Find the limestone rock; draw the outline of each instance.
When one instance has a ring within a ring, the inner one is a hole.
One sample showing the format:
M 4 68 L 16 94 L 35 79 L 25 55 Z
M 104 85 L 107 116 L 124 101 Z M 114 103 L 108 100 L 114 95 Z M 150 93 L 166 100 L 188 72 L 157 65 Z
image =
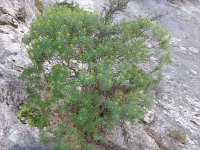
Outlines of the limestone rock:
M 0 112 L 0 146 L 2 149 L 3 150 L 49 150 L 52 148 L 43 145 L 38 139 L 39 131 L 38 129 L 31 127 L 27 125 L 22 124 L 18 119 L 15 113 L 11 110 L 5 104 L 1 104 L 0 107 L 1 107 Z
M 48 150 L 52 147 L 47 147 L 42 144 L 39 140 L 38 136 L 39 134 L 39 130 L 23 124 L 18 120 L 16 113 L 18 107 L 21 102 L 26 99 L 27 95 L 24 89 L 24 84 L 19 78 L 20 74 L 25 67 L 31 63 L 27 56 L 26 47 L 21 43 L 21 39 L 28 30 L 28 26 L 33 18 L 35 18 L 36 14 L 38 13 L 33 1 L 29 0 L 24 1 L 18 0 L 1 0 L 0 5 L 0 32 L 0 50 L 0 149 L 3 150 Z M 17 22 L 16 18 L 16 14 L 17 10 L 22 7 L 26 8 L 27 14 L 26 23 Z
M 115 127 L 115 128 L 112 133 L 108 134 L 107 133 L 108 143 L 100 147 L 101 148 L 97 147 L 97 150 L 159 150 L 159 148 L 155 142 L 145 131 L 143 127 L 143 125 L 136 123 L 132 124 L 128 122 L 123 125 L 121 124 L 117 124 Z

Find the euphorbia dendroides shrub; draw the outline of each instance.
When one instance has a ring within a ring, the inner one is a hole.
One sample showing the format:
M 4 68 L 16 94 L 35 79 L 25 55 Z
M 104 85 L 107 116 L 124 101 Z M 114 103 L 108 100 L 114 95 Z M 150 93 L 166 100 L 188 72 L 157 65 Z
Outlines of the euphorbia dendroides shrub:
M 47 133 L 51 132 L 57 143 L 54 149 L 90 149 L 90 143 L 97 141 L 102 140 L 102 131 L 107 131 L 112 129 L 115 121 L 133 121 L 142 117 L 152 102 L 153 97 L 151 92 L 150 87 L 161 79 L 161 70 L 164 63 L 169 62 L 169 53 L 166 52 L 169 46 L 169 37 L 166 31 L 162 29 L 160 25 L 153 23 L 149 20 L 141 16 L 130 21 L 123 20 L 115 23 L 110 20 L 106 20 L 95 12 L 89 12 L 78 7 L 70 7 L 63 5 L 57 5 L 38 16 L 31 25 L 30 32 L 23 41 L 30 46 L 28 52 L 29 56 L 33 63 L 23 71 L 22 78 L 27 82 L 27 90 L 29 94 L 29 98 L 21 108 L 18 114 L 20 118 L 25 117 L 29 124 L 42 128 L 46 127 L 46 133 L 42 136 L 44 141 L 48 142 L 48 138 Z M 156 58 L 157 62 L 152 65 L 148 70 L 144 70 L 144 66 L 151 64 L 151 58 Z

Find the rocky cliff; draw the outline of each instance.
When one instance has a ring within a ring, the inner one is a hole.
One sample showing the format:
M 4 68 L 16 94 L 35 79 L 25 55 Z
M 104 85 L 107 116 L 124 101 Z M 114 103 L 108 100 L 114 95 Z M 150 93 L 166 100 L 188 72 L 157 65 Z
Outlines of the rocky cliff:
M 169 149 L 171 148 L 179 150 L 200 150 L 200 0 L 194 0 L 189 1 L 185 0 L 139 0 L 141 1 L 132 0 L 127 11 L 123 14 L 117 14 L 116 20 L 126 17 L 130 19 L 137 15 L 142 14 L 147 17 L 162 24 L 169 32 L 172 37 L 171 45 L 171 49 L 173 64 L 164 67 L 164 79 L 159 85 L 154 88 L 156 99 L 155 105 L 148 113 L 143 122 L 132 125 L 128 123 L 125 126 L 117 125 L 115 131 L 109 137 L 109 143 L 106 145 L 98 145 L 96 149 L 110 149 L 144 150 Z M 23 69 L 25 67 L 31 63 L 27 56 L 26 47 L 21 43 L 21 39 L 28 30 L 29 25 L 39 12 L 34 0 L 1 0 L 0 7 L 0 149 L 5 150 L 40 150 L 51 149 L 51 147 L 43 145 L 38 138 L 39 130 L 22 123 L 17 119 L 16 112 L 21 102 L 26 99 L 26 94 L 24 90 L 24 86 L 19 76 Z M 84 8 L 92 11 L 96 10 L 99 11 L 104 3 L 102 0 L 75 0 Z M 22 13 L 25 9 L 26 14 L 26 18 L 24 21 Z M 42 0 L 43 3 L 48 3 L 51 1 Z M 50 0 L 53 2 L 60 2 L 57 0 Z

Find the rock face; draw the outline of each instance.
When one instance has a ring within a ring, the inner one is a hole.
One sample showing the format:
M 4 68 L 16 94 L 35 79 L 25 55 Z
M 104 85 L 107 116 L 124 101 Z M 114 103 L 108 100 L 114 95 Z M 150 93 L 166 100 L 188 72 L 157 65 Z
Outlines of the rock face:
M 16 114 L 4 104 L 1 104 L 0 107 L 1 107 L 0 112 L 0 149 L 3 150 L 49 150 L 50 148 L 51 147 L 44 146 L 38 139 L 39 131 L 38 129 L 27 126 L 21 123 L 16 116 Z
M 121 126 L 117 125 L 115 130 L 113 132 L 109 137 L 110 141 L 115 144 L 118 145 L 122 146 L 124 149 L 129 150 L 135 150 L 139 149 L 144 150 L 159 150 L 159 148 L 155 142 L 145 131 L 143 127 L 144 126 L 138 123 L 133 124 L 135 125 L 128 123 L 124 124 L 126 125 Z
M 125 126 L 116 125 L 116 129 L 113 133 L 109 135 L 109 144 L 96 146 L 100 150 L 106 149 L 113 150 L 120 150 L 124 149 L 131 150 L 155 150 L 163 148 L 173 148 L 179 150 L 200 150 L 200 0 L 193 0 L 189 1 L 185 0 L 180 1 L 178 0 L 141 0 L 138 2 L 134 0 L 130 4 L 128 10 L 123 14 L 117 14 L 116 21 L 124 17 L 131 19 L 135 16 L 141 14 L 159 22 L 166 27 L 172 37 L 171 46 L 171 50 L 173 63 L 164 67 L 164 79 L 159 85 L 155 87 L 156 101 L 155 105 L 145 118 L 144 121 L 146 125 L 144 130 L 143 124 L 139 123 L 132 125 L 127 123 Z M 24 83 L 20 81 L 19 76 L 24 67 L 31 63 L 27 56 L 26 47 L 21 44 L 21 37 L 28 31 L 28 27 L 30 23 L 36 16 L 38 12 L 33 0 L 1 0 L 0 7 L 0 150 L 40 150 L 51 149 L 51 146 L 44 146 L 38 139 L 39 130 L 35 128 L 22 124 L 17 118 L 16 111 L 19 105 L 27 96 L 24 89 Z M 75 0 L 84 8 L 90 10 L 100 10 L 104 0 Z M 180 142 L 180 138 L 175 139 L 168 135 L 174 131 L 185 133 L 187 143 Z M 27 17 L 25 23 L 18 18 L 17 13 L 20 8 L 25 8 Z M 63 0 L 50 0 L 53 2 L 60 2 Z M 40 0 L 46 3 L 50 1 L 45 0 Z
M 17 108 L 22 101 L 26 98 L 26 94 L 24 90 L 24 84 L 19 80 L 19 76 L 23 68 L 31 63 L 27 56 L 26 47 L 21 44 L 21 37 L 28 31 L 28 26 L 33 18 L 35 18 L 38 12 L 32 0 L 28 0 L 24 1 L 20 0 L 1 0 L 0 5 L 0 150 L 34 150 L 51 149 L 41 144 L 38 138 L 39 130 L 35 128 L 30 127 L 21 123 L 18 119 L 16 113 Z M 16 15 L 19 9 L 20 8 L 25 8 L 27 16 L 25 23 L 21 22 Z

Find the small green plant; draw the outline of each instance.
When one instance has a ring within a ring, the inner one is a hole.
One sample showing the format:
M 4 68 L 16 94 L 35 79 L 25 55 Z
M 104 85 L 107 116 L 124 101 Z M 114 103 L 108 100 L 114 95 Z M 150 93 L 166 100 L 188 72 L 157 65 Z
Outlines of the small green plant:
M 23 41 L 31 47 L 28 52 L 33 65 L 25 69 L 22 75 L 27 84 L 27 90 L 29 97 L 23 108 L 27 108 L 20 112 L 26 118 L 31 119 L 30 123 L 41 128 L 47 127 L 57 142 L 55 146 L 55 150 L 78 149 L 92 149 L 92 143 L 96 141 L 102 141 L 104 138 L 101 133 L 112 129 L 116 121 L 133 121 L 143 117 L 147 109 L 151 106 L 153 97 L 150 89 L 151 85 L 156 84 L 161 78 L 161 69 L 164 63 L 170 62 L 169 53 L 164 52 L 169 48 L 169 37 L 166 31 L 162 29 L 160 25 L 154 24 L 151 21 L 140 16 L 136 19 L 132 21 L 121 21 L 117 23 L 113 23 L 111 17 L 103 17 L 96 13 L 89 12 L 79 8 L 78 6 L 71 8 L 66 5 L 55 5 L 54 7 L 46 11 L 41 15 L 32 23 L 29 34 Z M 157 58 L 157 62 L 148 72 L 143 70 L 141 66 L 149 64 L 151 57 Z M 48 136 L 44 133 L 42 138 L 47 144 Z M 24 114 L 27 110 L 32 112 Z
M 43 13 L 44 8 L 43 3 L 39 0 L 34 0 L 36 8 L 37 8 L 40 13 Z
M 27 15 L 26 10 L 23 6 L 21 9 L 20 7 L 17 11 L 16 17 L 17 15 L 17 17 L 20 21 L 25 23 Z
M 187 137 L 185 133 L 180 131 L 174 130 L 170 131 L 169 130 L 168 136 L 172 138 L 182 144 L 187 144 Z

